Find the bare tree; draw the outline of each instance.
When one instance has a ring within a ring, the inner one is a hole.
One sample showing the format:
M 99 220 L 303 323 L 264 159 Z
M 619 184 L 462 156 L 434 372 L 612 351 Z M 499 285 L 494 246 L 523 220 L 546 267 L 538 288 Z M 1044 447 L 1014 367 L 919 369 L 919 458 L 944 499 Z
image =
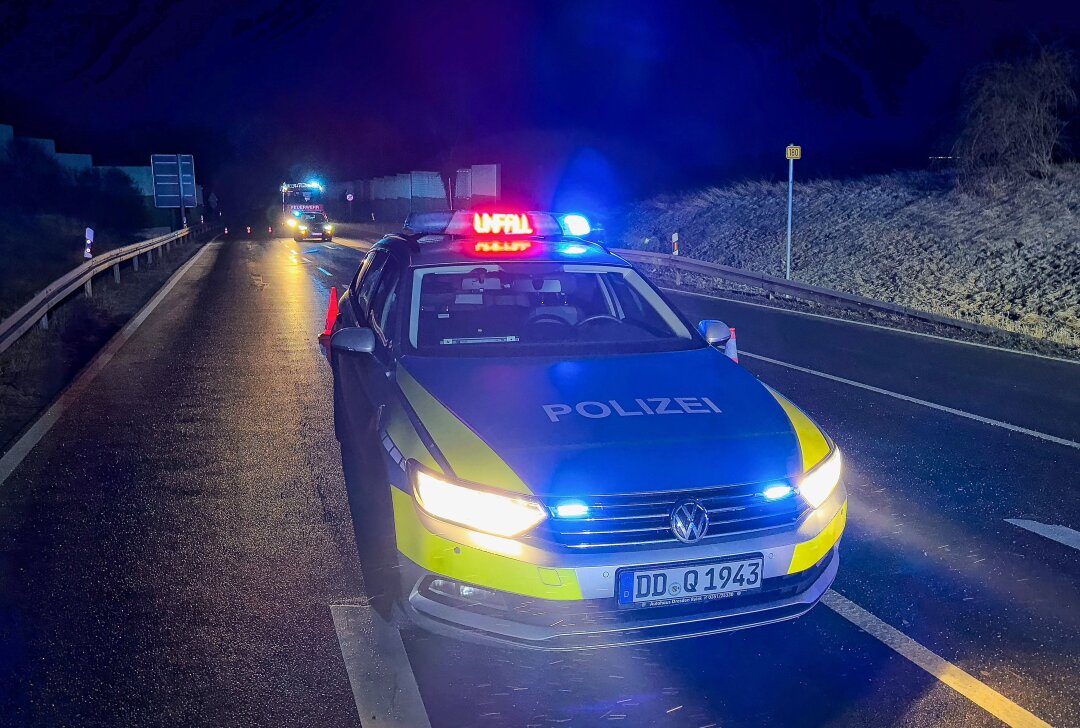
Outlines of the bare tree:
M 958 158 L 959 183 L 967 189 L 987 188 L 1033 176 L 1044 176 L 1051 170 L 1056 152 L 1062 147 L 1062 136 L 1065 126 L 1065 112 L 1078 102 L 1075 86 L 1076 65 L 1072 53 L 1059 47 L 1040 47 L 1035 55 L 1016 61 L 999 61 L 982 66 L 973 73 L 967 85 L 962 131 L 954 146 L 954 153 Z

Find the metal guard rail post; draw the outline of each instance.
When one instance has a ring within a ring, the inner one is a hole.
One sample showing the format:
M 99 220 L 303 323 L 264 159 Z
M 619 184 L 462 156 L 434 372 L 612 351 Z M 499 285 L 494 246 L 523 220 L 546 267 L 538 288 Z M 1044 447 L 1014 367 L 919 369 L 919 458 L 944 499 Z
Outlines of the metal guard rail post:
M 85 262 L 54 281 L 36 295 L 28 302 L 0 323 L 0 354 L 4 351 L 71 294 L 93 278 L 111 267 L 158 249 L 172 242 L 198 235 L 209 230 L 211 226 L 203 226 L 194 229 L 189 228 L 108 251 Z

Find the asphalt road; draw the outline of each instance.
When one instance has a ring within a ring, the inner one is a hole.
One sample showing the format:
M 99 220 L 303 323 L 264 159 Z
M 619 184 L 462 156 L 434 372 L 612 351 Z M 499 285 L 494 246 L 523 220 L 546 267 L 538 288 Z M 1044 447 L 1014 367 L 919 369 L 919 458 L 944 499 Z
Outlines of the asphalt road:
M 387 725 L 370 717 L 384 706 L 405 715 L 416 691 L 432 726 L 571 726 L 594 725 L 722 726 L 1001 725 L 1000 720 L 949 685 L 947 667 L 932 675 L 905 657 L 926 648 L 972 677 L 977 696 L 999 694 L 1054 726 L 1080 726 L 1080 553 L 1074 548 L 1005 519 L 1079 528 L 1080 365 L 695 296 L 672 296 L 692 318 L 720 318 L 737 327 L 745 367 L 808 410 L 843 447 L 852 506 L 835 592 L 861 608 L 854 615 L 823 605 L 794 623 L 692 641 L 582 653 L 521 652 L 469 645 L 408 629 L 388 632 L 368 607 L 333 427 L 329 369 L 316 343 L 331 285 L 347 285 L 362 254 L 363 241 L 338 240 L 331 244 L 233 240 L 210 247 L 8 479 L 0 484 L 0 725 Z M 870 614 L 907 636 L 900 644 L 863 630 Z

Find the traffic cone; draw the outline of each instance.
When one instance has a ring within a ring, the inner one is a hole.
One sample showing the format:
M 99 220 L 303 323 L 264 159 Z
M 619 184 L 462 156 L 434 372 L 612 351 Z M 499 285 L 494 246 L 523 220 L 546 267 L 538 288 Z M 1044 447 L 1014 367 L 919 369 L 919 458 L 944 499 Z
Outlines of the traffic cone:
M 339 314 L 338 301 L 338 297 L 336 291 L 336 287 L 331 287 L 330 298 L 328 308 L 325 329 L 319 339 L 328 339 L 331 335 L 335 324 Z
M 730 327 L 730 336 L 725 345 L 724 354 L 737 363 L 739 362 L 736 341 L 736 331 L 735 327 Z

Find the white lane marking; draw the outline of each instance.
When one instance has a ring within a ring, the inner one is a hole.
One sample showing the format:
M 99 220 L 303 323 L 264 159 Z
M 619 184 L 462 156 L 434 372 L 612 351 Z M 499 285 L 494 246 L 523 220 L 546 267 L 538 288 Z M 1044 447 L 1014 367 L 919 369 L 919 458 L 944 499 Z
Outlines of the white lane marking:
M 328 277 L 332 277 L 332 273 L 325 269 L 326 268 L 318 267 L 318 270 Z
M 963 340 L 945 336 L 937 335 L 844 318 L 795 310 L 732 298 L 660 286 L 662 290 L 681 295 L 693 296 L 771 310 L 794 315 L 828 320 L 848 324 L 885 330 L 891 332 L 934 339 L 964 345 L 977 347 L 1072 364 L 1080 364 L 1080 360 L 1060 357 L 982 343 Z
M 302 260 L 306 263 L 310 263 L 311 261 L 309 258 L 305 256 L 301 256 Z
M 1061 525 L 1045 524 L 1037 521 L 1024 519 L 1003 519 L 1008 523 L 1045 537 L 1080 551 L 1080 532 Z
M 4 482 L 51 428 L 63 413 L 89 386 L 93 380 L 105 367 L 165 297 L 211 245 L 219 245 L 216 237 L 201 248 L 181 266 L 121 330 L 116 333 L 51 404 L 0 459 L 0 485 Z
M 1080 443 L 1023 427 L 949 407 L 859 382 L 755 354 L 743 350 L 739 352 L 741 356 L 746 356 L 773 364 L 849 385 L 962 417 L 1034 437 L 1065 446 L 1080 449 Z
M 358 713 L 363 724 L 407 728 L 430 728 L 430 722 L 398 630 L 384 620 L 373 607 L 354 604 L 332 604 L 330 608 Z
M 878 640 L 908 660 L 1009 726 L 1025 728 L 1042 727 L 1049 728 L 1049 724 L 980 681 L 838 593 L 830 589 L 822 598 L 822 603 L 839 615 Z
M 337 247 L 328 243 L 322 243 L 323 247 L 327 248 L 328 249 L 335 250 L 339 249 Z

